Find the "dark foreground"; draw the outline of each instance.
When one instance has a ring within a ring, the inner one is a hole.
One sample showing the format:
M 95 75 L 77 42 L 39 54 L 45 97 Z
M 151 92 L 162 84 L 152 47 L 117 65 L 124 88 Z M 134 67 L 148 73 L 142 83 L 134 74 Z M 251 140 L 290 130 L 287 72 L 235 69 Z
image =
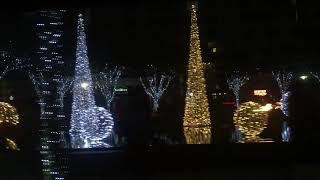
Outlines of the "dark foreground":
M 207 145 L 162 146 L 145 148 L 135 147 L 122 149 L 102 150 L 79 150 L 66 152 L 69 157 L 69 179 L 76 180 L 88 179 L 92 180 L 109 179 L 122 180 L 144 179 L 157 180 L 170 179 L 174 180 L 181 179 L 215 179 L 222 180 L 244 179 L 248 180 L 301 179 L 320 179 L 320 169 L 319 156 L 320 148 L 315 144 L 302 145 L 274 144 L 231 144 L 229 145 Z M 21 179 L 28 180 L 32 180 L 39 179 L 40 170 L 39 165 L 40 160 L 36 153 L 18 152 L 20 153 L 2 153 L 0 156 L 1 170 L 0 179 L 9 180 Z

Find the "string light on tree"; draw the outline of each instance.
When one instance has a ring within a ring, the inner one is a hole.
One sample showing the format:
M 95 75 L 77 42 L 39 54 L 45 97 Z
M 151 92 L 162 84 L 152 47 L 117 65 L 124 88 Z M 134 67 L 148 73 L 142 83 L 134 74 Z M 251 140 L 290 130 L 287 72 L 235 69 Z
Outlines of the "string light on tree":
M 285 121 L 283 124 L 281 135 L 282 137 L 282 141 L 285 142 L 290 142 L 291 140 L 291 129 L 287 122 Z
M 57 101 L 59 105 L 60 108 L 57 113 L 58 113 L 57 117 L 59 121 L 65 121 L 66 116 L 65 118 L 64 105 L 64 99 L 66 95 L 67 92 L 71 90 L 73 82 L 73 79 L 71 78 L 61 78 L 57 80 L 56 79 L 57 91 Z M 69 147 L 69 143 L 67 141 L 66 137 L 65 137 L 67 133 L 66 131 L 68 130 L 64 129 L 62 130 L 60 130 L 60 134 L 59 139 L 61 149 L 62 148 L 67 148 Z
M 19 116 L 17 112 L 16 108 L 9 104 L 5 102 L 0 102 L 0 125 L 4 123 L 6 124 L 15 125 L 19 124 Z
M 186 140 L 188 144 L 207 144 L 211 143 L 211 125 L 208 100 L 207 98 L 206 85 L 204 74 L 204 69 L 201 54 L 200 41 L 199 36 L 199 32 L 197 22 L 197 3 L 192 1 L 191 8 L 191 22 L 190 45 L 190 50 L 188 66 L 187 76 L 187 88 L 185 102 L 184 118 L 183 119 L 184 133 Z
M 289 101 L 288 101 L 291 94 L 289 90 L 289 87 L 292 81 L 293 75 L 293 73 L 291 72 L 287 72 L 283 70 L 284 71 L 278 71 L 272 72 L 272 73 L 278 84 L 278 86 L 280 90 L 281 98 L 280 100 L 281 104 L 280 108 L 283 113 L 287 116 L 289 116 L 289 110 L 288 105 L 289 107 Z
M 309 73 L 319 81 L 317 82 L 320 82 L 320 78 L 319 73 L 315 72 L 311 72 Z
M 249 77 L 246 75 L 239 75 L 241 74 L 237 71 L 230 75 L 232 76 L 229 78 L 227 78 L 227 82 L 229 87 L 232 91 L 235 96 L 236 102 L 237 107 L 239 107 L 240 99 L 240 90 L 243 85 L 249 80 Z
M 71 139 L 71 148 L 87 148 L 106 147 L 110 147 L 110 145 L 103 141 L 112 134 L 111 133 L 113 126 L 113 119 L 109 111 L 105 109 L 100 107 L 96 107 L 93 91 L 93 83 L 89 66 L 89 62 L 87 52 L 86 37 L 84 27 L 84 21 L 82 16 L 80 13 L 78 21 L 78 25 L 77 32 L 78 30 L 76 55 L 75 72 L 73 87 L 73 99 L 72 106 L 71 123 L 71 128 L 69 132 Z
M 58 99 L 60 106 L 61 110 L 63 110 L 64 104 L 64 98 L 66 93 L 70 90 L 71 90 L 73 82 L 73 79 L 69 78 L 65 78 L 63 79 L 59 79 L 61 80 L 57 81 L 57 91 Z
M 235 128 L 233 132 L 231 134 L 231 138 L 232 142 L 243 142 L 244 138 L 243 133 L 242 135 L 241 131 L 238 130 L 240 129 Z
M 34 86 L 34 88 L 38 98 L 38 103 L 40 106 L 40 119 L 41 119 L 45 118 L 43 117 L 45 110 L 45 104 L 46 106 L 45 99 L 45 92 L 44 90 L 43 92 L 41 87 L 46 85 L 46 83 L 42 74 L 41 72 L 37 77 L 33 74 L 29 72 L 29 78 L 31 79 Z
M 11 150 L 19 151 L 20 150 L 15 142 L 15 141 L 12 140 L 8 138 L 6 138 L 6 149 Z
M 152 74 L 151 77 L 144 78 L 140 77 L 140 81 L 145 91 L 151 99 L 153 104 L 153 112 L 157 112 L 159 106 L 159 102 L 164 93 L 167 89 L 173 77 L 173 75 L 166 74 L 161 72 L 159 72 L 152 66 L 151 65 L 151 70 Z
M 113 100 L 115 93 L 115 88 L 117 84 L 119 78 L 121 74 L 121 68 L 117 66 L 112 67 L 111 65 L 107 64 L 106 64 L 104 69 L 101 73 L 100 71 L 96 77 L 96 85 L 95 87 L 99 89 L 104 97 L 106 102 L 106 109 L 109 110 L 111 109 L 111 104 Z
M 33 66 L 30 64 L 29 63 L 29 59 L 27 58 L 19 58 L 11 54 L 10 52 L 2 51 L 0 54 L 0 80 L 4 78 L 9 72 Z
M 281 97 L 280 102 L 280 108 L 284 115 L 289 116 L 289 99 L 291 95 L 291 93 L 289 90 L 289 88 L 293 78 L 293 73 L 291 72 L 287 72 L 284 70 L 280 71 L 278 71 L 272 72 L 272 73 L 278 84 L 278 86 L 280 90 Z M 285 142 L 289 142 L 291 139 L 291 129 L 289 126 L 287 122 L 283 122 L 282 133 L 281 131 L 282 141 Z

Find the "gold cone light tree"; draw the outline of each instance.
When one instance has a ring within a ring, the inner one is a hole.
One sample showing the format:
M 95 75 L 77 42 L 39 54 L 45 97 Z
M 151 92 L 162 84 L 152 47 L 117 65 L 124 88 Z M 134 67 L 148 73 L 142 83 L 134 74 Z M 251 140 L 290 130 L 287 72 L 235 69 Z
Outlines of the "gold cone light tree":
M 191 29 L 190 46 L 190 50 L 188 66 L 187 89 L 185 103 L 184 120 L 183 118 L 184 133 L 186 140 L 187 144 L 207 144 L 211 143 L 211 124 L 210 119 L 209 106 L 207 97 L 202 58 L 200 45 L 199 32 L 197 22 L 197 5 L 195 1 L 191 5 Z

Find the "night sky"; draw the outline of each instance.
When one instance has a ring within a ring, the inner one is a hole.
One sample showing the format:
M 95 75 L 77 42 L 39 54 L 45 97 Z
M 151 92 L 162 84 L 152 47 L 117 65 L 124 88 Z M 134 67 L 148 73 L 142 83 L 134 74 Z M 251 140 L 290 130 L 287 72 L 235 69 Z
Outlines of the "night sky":
M 275 64 L 282 65 L 305 59 L 319 57 L 317 50 L 319 46 L 318 28 L 320 20 L 311 4 L 298 4 L 299 21 L 296 21 L 296 9 L 292 0 L 284 0 L 280 2 L 266 1 L 260 1 L 212 0 L 200 1 L 199 7 L 200 11 L 199 17 L 200 35 L 205 61 L 219 62 L 241 67 L 269 66 Z M 75 46 L 76 14 L 80 11 L 86 11 L 88 23 L 87 29 L 89 56 L 93 66 L 98 66 L 106 61 L 137 66 L 148 63 L 153 63 L 161 65 L 170 64 L 184 64 L 188 57 L 190 16 L 185 3 L 180 2 L 172 3 L 157 1 L 158 2 L 122 3 L 110 3 L 106 8 L 69 9 L 66 24 L 65 51 L 67 59 L 73 59 Z M 1 24 L 0 47 L 4 48 L 9 40 L 14 40 L 20 52 L 29 51 L 30 33 L 25 33 L 30 28 L 24 24 L 23 13 L 31 9 L 8 9 L 0 11 Z M 214 60 L 206 55 L 208 51 L 207 43 L 212 41 L 216 42 L 218 51 Z

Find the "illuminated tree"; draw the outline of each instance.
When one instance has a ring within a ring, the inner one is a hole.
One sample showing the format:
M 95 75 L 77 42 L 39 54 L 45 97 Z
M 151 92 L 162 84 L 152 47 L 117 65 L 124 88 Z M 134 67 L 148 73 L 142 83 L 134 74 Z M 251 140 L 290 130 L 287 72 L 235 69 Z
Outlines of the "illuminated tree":
M 15 56 L 10 54 L 10 53 L 6 51 L 2 51 L 1 53 L 0 51 L 0 80 L 4 78 L 9 72 L 21 69 L 32 66 L 33 65 L 27 63 L 29 62 L 28 60 L 30 59 L 25 58 L 21 58 L 15 57 Z
M 65 120 L 64 105 L 64 98 L 67 92 L 72 89 L 73 79 L 71 78 L 62 78 L 56 81 L 57 87 L 57 100 L 60 107 L 60 109 L 58 112 L 58 119 L 56 120 L 62 121 L 60 120 Z M 69 146 L 65 136 L 66 134 L 65 130 L 60 130 L 60 135 L 59 140 L 61 149 L 62 148 L 68 148 Z
M 69 78 L 65 78 L 63 79 L 59 79 L 59 81 L 57 81 L 57 91 L 58 99 L 60 106 L 61 110 L 63 110 L 64 104 L 64 98 L 66 93 L 70 90 L 71 90 L 73 82 L 73 79 Z
M 281 102 L 281 106 L 280 108 L 283 113 L 287 116 L 289 116 L 289 111 L 288 104 L 289 106 L 289 101 L 288 101 L 291 94 L 289 90 L 289 87 L 292 81 L 293 75 L 293 73 L 289 72 L 287 72 L 283 70 L 283 71 L 272 72 L 272 73 L 278 84 L 278 86 L 280 90 L 281 97 L 280 102 Z
M 107 104 L 106 105 L 106 109 L 110 111 L 112 102 L 115 94 L 115 88 L 117 84 L 117 82 L 121 74 L 121 68 L 120 68 L 117 66 L 113 67 L 107 64 L 106 64 L 104 69 L 101 73 L 100 71 L 96 77 L 96 85 L 95 87 L 99 89 L 104 97 Z
M 45 102 L 45 93 L 42 89 L 42 86 L 45 85 L 45 81 L 43 75 L 41 73 L 37 76 L 29 72 L 29 76 L 32 81 L 32 82 L 34 86 L 35 91 L 38 98 L 38 103 L 40 106 L 40 116 L 42 117 L 44 115 L 46 103 Z M 41 117 L 40 119 L 42 119 Z
M 310 72 L 312 76 L 314 76 L 318 81 L 319 82 L 320 82 L 320 78 L 319 73 L 315 72 Z
M 268 120 L 268 111 L 272 110 L 272 105 L 270 104 L 263 106 L 257 103 L 249 101 L 250 102 L 241 103 L 240 105 L 235 112 L 234 115 L 233 119 L 236 127 L 244 136 L 244 138 L 243 138 L 245 142 L 258 142 L 262 139 L 258 136 L 267 126 Z
M 0 102 L 0 125 L 4 123 L 6 123 L 12 125 L 17 125 L 19 122 L 19 116 L 17 112 L 16 108 L 9 104 L 4 102 Z
M 152 73 L 151 77 L 144 78 L 140 77 L 140 81 L 145 91 L 151 99 L 153 104 L 153 112 L 157 112 L 159 106 L 159 102 L 164 93 L 168 87 L 173 77 L 172 75 L 166 74 L 162 72 L 157 72 L 157 70 L 151 66 L 152 70 L 151 69 Z
M 6 124 L 10 126 L 15 126 L 20 123 L 19 120 L 19 116 L 17 112 L 16 108 L 9 104 L 5 102 L 0 102 L 0 126 L 4 124 Z M 8 138 L 5 138 L 3 144 L 2 144 L 0 140 L 0 146 L 4 145 L 3 146 L 7 149 L 12 150 L 19 150 L 19 149 L 16 143 L 12 140 Z
M 55 147 L 53 143 L 51 143 L 51 139 L 50 137 L 52 136 L 50 128 L 48 126 L 48 119 L 47 115 L 48 109 L 47 103 L 48 101 L 47 95 L 45 90 L 44 90 L 46 85 L 48 84 L 44 77 L 42 73 L 35 75 L 29 72 L 29 76 L 33 83 L 36 94 L 38 98 L 38 103 L 40 106 L 40 118 L 41 122 L 40 127 L 41 125 L 40 134 L 40 147 L 41 151 L 40 152 L 42 160 L 42 165 L 46 168 L 43 168 L 49 171 L 51 170 L 54 171 L 58 168 L 55 167 L 56 158 L 55 153 L 51 150 Z
M 249 77 L 246 75 L 240 75 L 237 71 L 232 74 L 231 73 L 231 77 L 227 78 L 227 82 L 229 87 L 232 91 L 235 96 L 236 102 L 237 107 L 239 107 L 240 99 L 240 90 L 243 85 L 249 80 Z
M 191 6 L 191 22 L 190 45 L 190 50 L 188 66 L 187 76 L 187 86 L 185 102 L 185 106 L 183 123 L 185 136 L 187 144 L 207 144 L 211 143 L 211 126 L 209 109 L 208 98 L 207 100 L 206 82 L 204 76 L 204 69 L 201 54 L 200 41 L 199 36 L 199 32 L 197 22 L 197 5 L 194 1 Z
M 5 138 L 6 142 L 6 146 L 5 144 L 6 149 L 18 151 L 20 150 L 17 145 L 14 141 L 8 138 Z
M 232 142 L 239 142 L 243 141 L 244 138 L 242 132 L 241 134 L 241 130 L 240 132 L 237 128 L 235 128 L 231 135 L 231 138 Z
M 104 139 L 110 136 L 112 132 L 113 124 L 113 119 L 109 111 L 101 107 L 96 107 L 93 91 L 93 85 L 87 52 L 86 37 L 84 28 L 84 24 L 82 15 L 80 13 L 78 21 L 78 30 L 77 45 L 76 54 L 75 73 L 73 87 L 73 100 L 72 104 L 71 125 L 70 134 L 71 140 L 71 144 L 72 148 L 83 148 L 106 147 L 110 146 L 104 142 Z
M 281 135 L 282 137 L 282 141 L 285 142 L 290 142 L 291 140 L 291 129 L 287 122 L 285 121 L 283 124 Z

